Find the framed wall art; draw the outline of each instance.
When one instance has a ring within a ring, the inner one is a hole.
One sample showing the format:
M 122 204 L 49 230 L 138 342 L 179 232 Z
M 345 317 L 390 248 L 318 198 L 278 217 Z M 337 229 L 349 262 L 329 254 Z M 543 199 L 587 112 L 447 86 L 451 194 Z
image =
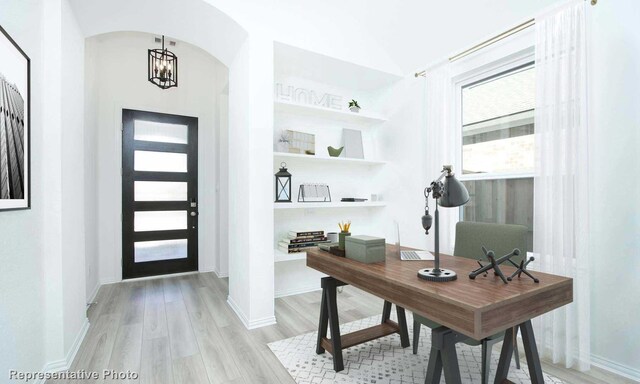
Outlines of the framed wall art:
M 4 29 L 0 25 L 0 149 L 0 211 L 7 210 L 30 209 L 31 205 L 30 164 L 30 59 Z

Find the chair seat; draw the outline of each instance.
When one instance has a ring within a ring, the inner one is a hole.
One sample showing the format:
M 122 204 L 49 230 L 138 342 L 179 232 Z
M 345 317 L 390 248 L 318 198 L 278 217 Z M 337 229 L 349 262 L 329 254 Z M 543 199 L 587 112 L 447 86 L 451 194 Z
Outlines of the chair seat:
M 413 313 L 414 320 L 423 325 L 431 329 L 434 329 L 442 326 L 442 325 L 429 319 L 417 314 Z M 473 346 L 481 345 L 482 341 L 476 340 L 472 338 L 468 338 L 462 341 L 462 342 L 468 345 Z M 487 337 L 488 340 L 500 339 L 504 337 L 505 331 L 502 331 L 498 333 Z

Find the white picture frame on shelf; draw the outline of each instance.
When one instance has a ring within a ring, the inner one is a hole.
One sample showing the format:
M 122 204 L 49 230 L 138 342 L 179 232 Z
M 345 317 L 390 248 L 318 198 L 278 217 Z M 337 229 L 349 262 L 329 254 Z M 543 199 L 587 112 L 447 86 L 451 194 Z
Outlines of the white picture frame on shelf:
M 343 129 L 344 156 L 345 158 L 364 159 L 364 153 L 363 146 L 362 133 L 360 130 L 348 129 Z

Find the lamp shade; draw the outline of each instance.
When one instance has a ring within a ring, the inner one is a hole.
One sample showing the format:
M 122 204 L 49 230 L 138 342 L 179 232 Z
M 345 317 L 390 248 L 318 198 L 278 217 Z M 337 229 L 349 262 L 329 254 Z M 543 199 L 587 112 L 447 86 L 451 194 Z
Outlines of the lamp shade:
M 465 204 L 469 201 L 469 195 L 468 191 L 464 185 L 458 180 L 457 180 L 453 174 L 450 174 L 445 177 L 443 184 L 443 188 L 442 195 L 438 201 L 439 205 L 443 207 L 456 207 L 461 206 Z

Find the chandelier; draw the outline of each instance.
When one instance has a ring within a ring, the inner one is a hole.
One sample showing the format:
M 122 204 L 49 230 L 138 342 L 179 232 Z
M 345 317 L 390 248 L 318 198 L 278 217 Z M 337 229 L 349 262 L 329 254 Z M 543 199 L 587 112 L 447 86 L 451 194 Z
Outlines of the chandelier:
M 164 34 L 162 37 L 162 49 L 148 49 L 148 80 L 160 88 L 165 89 L 178 86 L 178 59 L 176 55 L 165 48 Z

